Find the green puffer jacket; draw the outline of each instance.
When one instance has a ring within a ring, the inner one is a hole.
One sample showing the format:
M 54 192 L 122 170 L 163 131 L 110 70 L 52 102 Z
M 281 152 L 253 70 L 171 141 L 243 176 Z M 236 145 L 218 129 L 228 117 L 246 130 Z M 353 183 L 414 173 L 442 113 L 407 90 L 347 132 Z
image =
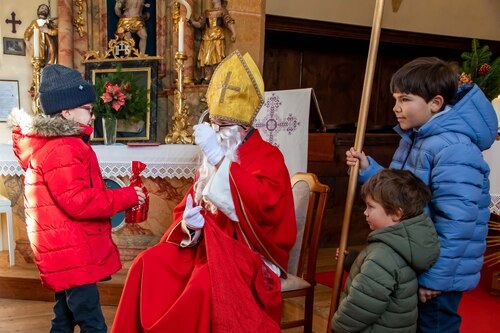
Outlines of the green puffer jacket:
M 413 218 L 402 221 L 396 225 L 372 231 L 368 237 L 368 245 L 358 256 L 351 269 L 346 282 L 345 290 L 341 297 L 340 304 L 332 320 L 332 329 L 336 332 L 371 332 L 396 333 L 415 332 L 417 319 L 418 287 L 417 275 L 428 269 L 437 259 L 439 255 L 439 243 L 434 226 L 430 218 L 425 213 Z

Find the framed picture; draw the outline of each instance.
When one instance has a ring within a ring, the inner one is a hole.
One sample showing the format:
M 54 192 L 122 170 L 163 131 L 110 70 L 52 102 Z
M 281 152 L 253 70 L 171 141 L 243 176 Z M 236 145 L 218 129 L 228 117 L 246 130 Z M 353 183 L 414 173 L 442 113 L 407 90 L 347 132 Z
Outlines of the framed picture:
M 120 120 L 118 120 L 116 142 L 157 142 L 157 97 L 158 81 L 157 76 L 158 60 L 150 60 L 142 59 L 140 60 L 90 61 L 85 63 L 85 76 L 87 80 L 94 84 L 96 83 L 96 78 L 101 78 L 110 73 L 116 72 L 117 65 L 121 66 L 121 71 L 128 74 L 131 73 L 138 84 L 146 88 L 149 92 L 148 97 L 149 109 L 144 118 L 139 121 L 132 123 L 126 123 Z M 94 132 L 92 138 L 92 142 L 101 144 L 104 140 L 103 135 L 102 119 L 98 117 L 94 121 Z
M 19 38 L 15 38 L 3 37 L 3 52 L 4 54 L 13 55 L 25 56 L 26 52 L 26 48 L 24 40 Z
M 7 117 L 13 108 L 20 108 L 19 93 L 19 82 L 16 80 L 0 80 L 0 101 L 2 101 L 0 104 L 0 122 L 3 122 L 7 120 Z

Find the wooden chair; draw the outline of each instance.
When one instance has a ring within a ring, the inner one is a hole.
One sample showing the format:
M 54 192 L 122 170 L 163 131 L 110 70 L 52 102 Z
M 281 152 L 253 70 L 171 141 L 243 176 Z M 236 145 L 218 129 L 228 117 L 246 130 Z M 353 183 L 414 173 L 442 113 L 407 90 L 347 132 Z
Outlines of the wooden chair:
M 329 188 L 328 186 L 320 183 L 315 174 L 309 173 L 298 173 L 291 178 L 297 225 L 297 239 L 295 244 L 291 251 L 288 266 L 288 279 L 281 279 L 282 285 L 282 300 L 298 297 L 305 297 L 304 317 L 300 319 L 281 323 L 281 328 L 284 329 L 295 327 L 304 326 L 304 332 L 308 333 L 312 332 L 312 327 L 315 280 L 319 237 Z

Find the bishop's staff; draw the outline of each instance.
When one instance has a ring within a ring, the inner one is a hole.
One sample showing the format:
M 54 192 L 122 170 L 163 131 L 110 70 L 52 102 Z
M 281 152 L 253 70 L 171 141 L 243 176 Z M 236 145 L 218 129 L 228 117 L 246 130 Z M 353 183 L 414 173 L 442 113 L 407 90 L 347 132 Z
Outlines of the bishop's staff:
M 376 0 L 375 8 L 368 55 L 361 100 L 354 147 L 355 151 L 360 152 L 363 148 L 366 125 L 373 82 L 373 79 L 376 62 L 381 26 L 381 22 L 384 5 L 384 0 Z M 349 227 L 358 178 L 359 166 L 359 161 L 355 166 L 351 167 L 342 226 L 339 248 L 339 254 L 336 269 L 329 316 L 328 318 L 327 333 L 331 332 L 331 320 L 338 306 L 343 272 L 344 256 L 348 235 Z

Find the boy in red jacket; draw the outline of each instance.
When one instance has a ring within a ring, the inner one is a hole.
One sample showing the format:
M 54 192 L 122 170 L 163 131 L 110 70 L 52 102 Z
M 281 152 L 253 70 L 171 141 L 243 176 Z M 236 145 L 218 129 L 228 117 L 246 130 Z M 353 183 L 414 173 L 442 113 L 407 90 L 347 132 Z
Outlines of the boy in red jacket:
M 78 71 L 61 65 L 49 65 L 43 68 L 39 90 L 41 103 L 44 115 L 31 115 L 20 110 L 13 110 L 9 120 L 12 127 L 13 149 L 25 173 L 25 188 L 24 197 L 27 231 L 43 286 L 55 291 L 55 301 L 51 332 L 73 332 L 75 326 L 79 325 L 82 332 L 108 332 L 100 305 L 96 282 L 107 278 L 122 268 L 117 247 L 112 240 L 110 216 L 144 202 L 145 196 L 139 187 L 127 187 L 115 190 L 105 189 L 97 158 L 89 143 L 89 139 L 93 129 L 90 124 L 93 117 L 92 105 L 96 97 L 94 87 L 83 79 Z

